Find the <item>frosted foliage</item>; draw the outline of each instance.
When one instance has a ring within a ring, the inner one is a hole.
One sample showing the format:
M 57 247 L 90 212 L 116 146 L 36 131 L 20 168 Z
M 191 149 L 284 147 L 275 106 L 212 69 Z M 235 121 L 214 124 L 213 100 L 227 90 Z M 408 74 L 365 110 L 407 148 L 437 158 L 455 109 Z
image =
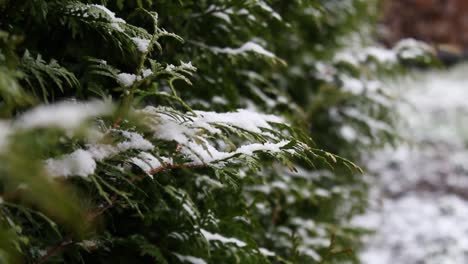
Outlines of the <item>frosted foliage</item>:
M 191 256 L 188 256 L 177 254 L 174 255 L 181 261 L 186 263 L 197 264 L 205 264 L 208 263 L 203 260 L 203 259 Z
M 246 243 L 235 238 L 229 238 L 216 233 L 212 233 L 203 229 L 200 230 L 205 239 L 209 241 L 216 241 L 225 244 L 233 244 L 239 247 L 244 247 L 247 245 Z
M 143 136 L 135 132 L 122 131 L 122 134 L 129 140 L 119 143 L 117 146 L 118 149 L 123 152 L 124 151 L 131 149 L 150 150 L 154 148 L 153 144 L 151 143 L 147 140 L 143 138 Z
M 416 39 L 404 39 L 400 41 L 399 41 L 395 47 L 394 48 L 402 58 L 406 59 L 410 59 L 417 58 L 421 56 L 425 56 L 423 55 L 428 52 L 432 52 L 432 48 L 427 44 L 423 42 L 415 40 Z
M 91 153 L 91 154 L 95 160 L 100 161 L 126 151 L 134 149 L 141 150 L 150 150 L 154 148 L 151 142 L 145 139 L 139 134 L 135 132 L 124 131 L 118 130 L 109 130 L 109 132 L 119 132 L 123 134 L 127 139 L 114 145 L 94 143 L 89 143 L 86 150 Z M 106 135 L 103 135 L 98 141 L 102 139 Z
M 336 54 L 334 58 L 335 62 L 345 62 L 350 64 L 354 66 L 358 66 L 366 61 L 371 58 L 376 60 L 380 63 L 384 63 L 393 64 L 397 62 L 397 53 L 392 50 L 376 47 L 367 47 L 362 49 L 356 50 L 350 49 L 352 50 L 345 50 Z
M 363 63 L 369 60 L 374 60 L 380 64 L 391 66 L 397 64 L 399 58 L 408 59 L 416 59 L 422 57 L 431 52 L 432 52 L 430 47 L 422 42 L 412 39 L 404 39 L 397 43 L 393 49 L 389 49 L 385 48 L 372 46 L 368 47 L 364 47 L 359 43 L 354 43 L 354 45 L 347 45 L 349 48 L 337 53 L 334 59 L 335 62 L 343 62 L 348 63 L 354 66 L 358 66 Z
M 70 154 L 59 159 L 50 159 L 46 161 L 46 167 L 50 175 L 57 176 L 70 176 L 74 175 L 79 176 L 87 176 L 94 173 L 94 171 L 96 168 L 96 163 L 90 153 L 80 149 Z
M 210 123 L 217 123 L 224 124 L 241 128 L 254 132 L 260 133 L 262 128 L 272 129 L 272 128 L 269 122 L 276 123 L 282 123 L 285 121 L 281 118 L 273 115 L 268 115 L 262 114 L 248 110 L 240 109 L 235 112 L 227 113 L 222 114 L 214 112 L 196 111 L 198 116 L 194 118 L 194 126 L 200 126 L 206 128 L 210 127 Z
M 465 84 L 468 80 L 466 76 L 468 65 L 461 65 L 448 71 L 440 72 L 434 71 L 416 76 L 416 81 L 405 80 L 395 83 L 396 89 L 400 88 L 401 96 L 408 101 L 397 106 L 405 120 L 400 126 L 400 133 L 405 135 L 413 144 L 401 144 L 395 149 L 388 148 L 377 153 L 367 162 L 371 172 L 378 172 L 378 178 L 368 178 L 374 187 L 370 195 L 371 208 L 368 213 L 355 219 L 355 224 L 376 230 L 376 234 L 367 238 L 367 246 L 361 255 L 363 263 L 373 264 L 408 263 L 434 264 L 439 263 L 468 263 L 468 196 L 466 192 L 468 185 L 468 152 L 466 148 L 467 136 L 468 91 Z
M 230 24 L 231 23 L 231 19 L 229 15 L 229 14 L 221 12 L 213 12 L 212 15 L 221 19 Z
M 257 151 L 268 152 L 273 153 L 280 152 L 282 147 L 290 143 L 286 141 L 282 141 L 278 143 L 266 143 L 262 144 L 258 143 L 250 144 L 239 147 L 236 151 L 230 152 L 225 152 L 219 151 L 212 146 L 207 140 L 204 145 L 197 144 L 197 143 L 190 142 L 187 144 L 187 148 L 182 151 L 194 160 L 194 161 L 204 163 L 212 163 L 230 158 L 236 155 L 240 154 L 244 155 L 251 156 Z
M 196 111 L 196 116 L 184 116 L 179 114 L 179 118 L 170 114 L 172 110 L 165 108 L 147 107 L 136 112 L 142 113 L 148 118 L 148 122 L 154 130 L 152 138 L 170 141 L 177 141 L 180 145 L 176 153 L 182 153 L 195 164 L 202 164 L 217 163 L 238 155 L 252 156 L 258 151 L 272 153 L 280 152 L 289 142 L 278 138 L 268 131 L 273 129 L 270 123 L 279 123 L 284 121 L 280 118 L 272 115 L 265 115 L 246 110 L 238 110 L 237 112 L 223 113 Z M 158 157 L 150 152 L 156 148 L 151 142 L 140 134 L 135 132 L 115 129 L 109 129 L 100 133 L 96 133 L 96 138 L 89 138 L 86 147 L 54 159 L 46 160 L 46 169 L 51 176 L 87 176 L 93 174 L 96 168 L 96 163 L 131 150 L 141 150 L 138 155 L 131 157 L 128 161 L 149 174 L 153 170 L 172 163 L 172 159 L 165 157 Z M 226 152 L 221 149 L 216 148 L 214 143 L 207 139 L 214 135 L 223 134 L 219 126 L 262 134 L 267 138 L 271 139 L 271 142 L 257 143 L 247 143 L 230 152 Z M 125 139 L 114 144 L 105 144 L 101 143 L 111 133 L 122 135 Z M 203 136 L 203 132 L 209 133 Z
M 137 79 L 137 76 L 134 74 L 125 73 L 121 73 L 117 75 L 117 80 L 122 86 L 127 87 L 131 86 Z
M 48 159 L 46 162 L 46 168 L 49 174 L 50 175 L 55 177 L 62 176 L 87 176 L 93 174 L 96 168 L 96 162 L 100 161 L 118 154 L 132 149 L 137 150 L 150 150 L 155 149 L 153 145 L 139 134 L 135 132 L 122 131 L 118 131 L 127 138 L 123 141 L 115 145 L 99 144 L 100 143 L 88 144 L 87 149 L 79 149 L 72 153 L 64 155 L 57 159 Z M 135 158 L 131 160 L 132 162 L 148 171 L 152 169 L 151 165 L 154 165 L 154 160 L 152 164 L 147 164 L 148 155 L 143 152 L 139 155 L 143 156 L 144 160 L 140 160 Z
M 196 115 L 186 120 L 179 120 L 171 116 L 159 113 L 162 110 L 152 107 L 146 107 L 142 112 L 153 116 L 149 122 L 153 123 L 153 128 L 155 132 L 154 137 L 165 140 L 180 142 L 182 154 L 184 153 L 195 162 L 200 163 L 211 163 L 223 160 L 239 154 L 251 156 L 257 151 L 261 151 L 273 153 L 281 151 L 281 148 L 289 143 L 283 140 L 279 140 L 276 142 L 246 144 L 238 147 L 235 151 L 229 152 L 220 151 L 208 140 L 197 135 L 204 131 L 206 131 L 214 135 L 222 133 L 218 126 L 224 126 L 244 130 L 255 133 L 263 133 L 269 135 L 262 130 L 268 129 L 272 129 L 270 123 L 279 123 L 283 121 L 281 118 L 270 115 L 265 115 L 247 110 L 238 110 L 237 112 L 223 113 L 196 111 Z
M 135 44 L 140 52 L 144 53 L 148 52 L 148 49 L 151 41 L 147 39 L 143 39 L 135 37 L 136 38 L 132 38 L 132 40 Z
M 259 248 L 260 253 L 267 257 L 275 256 L 276 254 L 273 252 L 265 248 Z
M 14 120 L 4 121 L 0 121 L 0 151 L 4 151 L 9 141 L 8 137 L 15 132 L 40 128 L 42 129 L 55 128 L 63 129 L 67 136 L 73 136 L 76 130 L 82 127 L 87 129 L 90 127 L 84 126 L 83 122 L 99 117 L 109 115 L 114 111 L 111 102 L 97 101 L 85 102 L 65 101 L 54 104 L 46 105 L 40 105 L 24 113 Z M 94 173 L 96 166 L 95 160 L 99 160 L 92 153 L 86 150 L 78 149 L 69 154 L 53 159 L 48 159 L 45 161 L 46 171 L 52 176 L 87 176 Z M 93 131 L 95 131 L 91 129 L 89 135 Z
M 9 135 L 13 134 L 19 130 L 26 130 L 42 128 L 57 128 L 65 130 L 66 133 L 71 135 L 76 130 L 82 126 L 85 121 L 101 116 L 109 115 L 114 111 L 111 102 L 97 101 L 85 102 L 65 101 L 54 104 L 37 106 L 19 116 L 14 120 L 10 120 L 0 121 L 0 151 L 4 151 L 4 149 L 8 144 Z
M 258 6 L 260 6 L 263 10 L 267 12 L 274 18 L 281 21 L 282 19 L 280 15 L 275 11 L 267 4 L 263 1 L 257 1 Z
M 121 24 L 126 24 L 126 21 L 120 18 L 116 17 L 114 12 L 111 11 L 104 6 L 95 4 L 91 4 L 93 5 L 87 5 L 89 6 L 97 8 L 106 14 L 113 28 L 118 31 L 122 32 L 124 31 L 120 25 Z
M 97 8 L 103 11 L 109 18 L 111 22 L 114 22 L 125 23 L 125 21 L 123 19 L 119 18 L 116 17 L 114 12 L 111 11 L 104 6 L 95 4 L 91 4 L 93 5 L 89 5 Z
M 255 42 L 250 41 L 245 43 L 240 47 L 238 48 L 229 48 L 209 47 L 212 52 L 217 53 L 221 53 L 235 55 L 239 55 L 244 54 L 248 52 L 252 52 L 268 57 L 272 58 L 276 58 L 276 55 L 271 52 L 267 50 L 263 47 Z
M 54 127 L 62 128 L 68 130 L 76 129 L 86 120 L 91 118 L 110 114 L 113 109 L 112 104 L 109 102 L 96 101 L 87 103 L 81 103 L 70 101 L 66 101 L 50 105 L 42 105 L 34 108 L 23 114 L 15 123 L 19 127 L 25 129 L 37 128 Z
M 141 75 L 136 76 L 138 75 L 127 73 L 121 73 L 117 74 L 116 79 L 118 83 L 124 87 L 128 87 L 132 86 L 135 82 L 139 81 L 153 74 L 152 70 L 150 69 L 144 69 L 141 74 Z M 182 67 L 185 67 L 190 64 L 184 63 L 186 64 L 182 64 Z M 192 67 L 194 66 L 189 65 Z M 192 68 L 188 69 L 191 70 Z

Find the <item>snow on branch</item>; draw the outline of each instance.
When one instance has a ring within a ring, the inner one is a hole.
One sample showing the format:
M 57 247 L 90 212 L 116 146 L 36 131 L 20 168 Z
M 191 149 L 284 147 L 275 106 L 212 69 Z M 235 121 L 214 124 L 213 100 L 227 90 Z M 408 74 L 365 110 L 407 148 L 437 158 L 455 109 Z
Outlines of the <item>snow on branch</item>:
M 214 163 L 220 161 L 239 155 L 253 156 L 256 151 L 275 153 L 281 152 L 282 148 L 290 142 L 269 132 L 274 128 L 270 124 L 284 122 L 284 120 L 276 116 L 261 114 L 247 110 L 239 110 L 235 112 L 223 113 L 195 111 L 196 116 L 177 116 L 177 114 L 165 114 L 162 108 L 147 107 L 141 111 L 151 117 L 148 121 L 154 131 L 154 137 L 162 140 L 175 141 L 180 144 L 182 153 L 183 153 L 194 162 L 203 163 Z M 223 134 L 225 130 L 229 130 L 234 133 L 246 134 L 245 136 L 256 134 L 265 140 L 265 142 L 257 142 L 239 146 L 235 151 L 224 151 L 216 149 L 215 144 L 220 142 L 212 142 L 208 140 L 211 136 Z M 206 136 L 200 136 L 205 132 Z
M 247 110 L 239 110 L 235 112 L 223 113 L 196 111 L 192 113 L 184 114 L 169 108 L 158 108 L 149 106 L 141 110 L 135 110 L 139 114 L 143 114 L 145 122 L 154 133 L 146 137 L 134 131 L 128 131 L 116 129 L 109 129 L 100 134 L 101 139 L 94 139 L 83 148 L 54 159 L 45 160 L 46 168 L 50 175 L 55 177 L 64 176 L 88 176 L 94 173 L 99 162 L 130 150 L 138 150 L 138 154 L 128 159 L 128 163 L 133 164 L 149 175 L 164 167 L 173 168 L 184 167 L 183 164 L 174 164 L 172 156 L 182 155 L 188 162 L 184 164 L 189 167 L 213 164 L 219 164 L 236 157 L 255 156 L 257 152 L 275 154 L 283 152 L 291 153 L 291 150 L 282 149 L 291 142 L 286 137 L 274 132 L 273 124 L 284 123 L 283 119 L 273 115 L 266 115 Z M 178 143 L 177 149 L 172 152 L 171 156 L 167 157 L 159 155 L 156 145 L 150 141 L 156 140 L 173 141 Z M 113 144 L 102 144 L 103 138 L 110 136 L 123 136 L 124 140 Z M 225 142 L 226 138 L 234 136 L 233 142 Z M 232 148 L 227 148 L 229 143 Z
M 117 30 L 118 31 L 123 32 L 123 30 L 120 24 L 126 24 L 126 21 L 120 18 L 116 17 L 114 12 L 111 11 L 104 6 L 96 4 L 91 4 L 93 5 L 88 5 L 89 7 L 93 7 L 101 11 L 106 15 L 113 28 Z
M 273 58 L 277 57 L 273 53 L 265 49 L 265 48 L 258 44 L 250 41 L 245 43 L 240 47 L 238 48 L 232 48 L 228 47 L 224 48 L 214 47 L 209 48 L 215 53 L 222 53 L 236 55 L 242 54 L 246 52 L 252 52 L 257 53 L 263 55 L 267 57 Z
M 94 173 L 97 165 L 90 152 L 85 151 L 80 148 L 72 153 L 62 157 L 58 159 L 50 159 L 46 161 L 46 167 L 49 174 L 53 176 L 68 176 L 72 175 L 81 176 L 87 176 Z
M 410 60 L 415 58 L 427 56 L 427 54 L 430 54 L 434 52 L 432 47 L 426 43 L 424 42 L 409 38 L 410 39 L 404 39 L 398 42 L 393 49 L 394 50 L 399 54 L 401 58 Z
M 30 110 L 19 117 L 15 124 L 18 127 L 24 129 L 54 127 L 61 128 L 65 130 L 73 130 L 78 128 L 82 123 L 88 119 L 100 116 L 112 114 L 114 108 L 110 102 L 100 101 L 93 101 L 85 103 L 80 103 L 72 101 L 65 101 L 59 103 L 48 105 L 40 105 Z
M 280 15 L 275 11 L 269 5 L 263 1 L 257 1 L 257 3 L 256 4 L 262 9 L 268 13 L 274 18 L 279 21 L 283 20 L 282 19 Z
M 286 63 L 274 54 L 274 53 L 268 50 L 259 44 L 252 41 L 248 41 L 243 44 L 239 47 L 235 48 L 231 47 L 224 47 L 224 48 L 213 46 L 209 46 L 202 43 L 196 42 L 191 42 L 200 47 L 207 49 L 215 54 L 222 54 L 238 56 L 245 56 L 251 53 L 257 54 L 273 60 L 278 61 L 284 64 Z
M 86 121 L 97 117 L 109 115 L 114 112 L 114 107 L 110 101 L 99 101 L 95 101 L 85 102 L 65 101 L 54 104 L 44 105 L 37 106 L 22 114 L 18 117 L 12 120 L 0 120 L 0 153 L 8 144 L 9 136 L 20 130 L 55 128 L 63 129 L 65 132 L 70 133 L 79 128 Z
M 96 167 L 96 162 L 109 158 L 130 150 L 138 150 L 145 151 L 152 150 L 155 148 L 153 144 L 144 138 L 139 133 L 112 129 L 102 136 L 103 137 L 107 136 L 112 133 L 123 135 L 125 140 L 114 145 L 110 144 L 99 144 L 101 143 L 88 144 L 86 149 L 79 149 L 72 153 L 63 156 L 57 159 L 50 159 L 46 160 L 46 168 L 49 174 L 54 177 L 65 176 L 81 176 L 83 177 L 94 174 Z M 148 171 L 154 168 L 148 167 Z
M 122 25 L 126 25 L 126 21 L 124 19 L 116 17 L 115 13 L 110 10 L 106 7 L 102 5 L 94 4 L 85 4 L 78 2 L 72 2 L 67 5 L 67 9 L 66 11 L 68 14 L 81 19 L 86 20 L 92 19 L 96 20 L 96 19 L 100 21 L 105 20 L 113 30 L 120 32 L 124 32 Z
M 149 47 L 151 42 L 151 40 L 147 39 L 137 38 L 139 37 L 133 37 L 135 38 L 131 38 L 134 43 L 137 47 L 138 49 L 141 53 L 145 53 L 148 52 Z
M 207 241 L 217 241 L 224 244 L 234 244 L 239 247 L 245 247 L 247 244 L 244 242 L 240 240 L 235 238 L 231 238 L 225 237 L 217 233 L 212 233 L 206 230 L 202 229 L 200 231 Z
M 200 258 L 199 258 L 192 256 L 181 255 L 176 253 L 173 253 L 180 261 L 188 263 L 197 264 L 206 264 L 206 261 Z
M 51 177 L 79 176 L 84 177 L 94 174 L 100 162 L 126 152 L 127 158 L 119 161 L 139 168 L 149 176 L 162 171 L 180 168 L 190 168 L 211 166 L 221 168 L 229 163 L 237 163 L 244 160 L 255 163 L 255 159 L 247 159 L 262 153 L 266 153 L 281 159 L 314 151 L 302 143 L 294 141 L 285 126 L 285 120 L 277 116 L 241 109 L 234 112 L 221 113 L 200 111 L 183 113 L 170 108 L 148 106 L 143 109 L 133 111 L 138 115 L 142 115 L 143 123 L 151 130 L 144 135 L 137 131 L 98 126 L 83 126 L 83 121 L 108 115 L 114 111 L 111 102 L 95 101 L 80 103 L 71 101 L 48 105 L 41 105 L 25 113 L 14 120 L 0 122 L 0 145 L 4 150 L 8 143 L 8 136 L 19 130 L 61 128 L 69 138 L 75 130 L 83 127 L 95 132 L 84 138 L 84 147 L 76 149 L 68 154 L 44 160 L 45 169 Z M 176 142 L 178 146 L 162 155 L 157 143 L 163 141 Z M 175 163 L 176 158 L 181 162 Z
M 412 39 L 404 39 L 396 44 L 394 48 L 390 49 L 372 46 L 368 47 L 362 47 L 344 50 L 336 54 L 334 58 L 335 63 L 343 62 L 357 67 L 362 64 L 370 60 L 375 60 L 378 64 L 390 66 L 396 65 L 400 59 L 409 60 L 414 60 L 426 57 L 433 52 L 430 46 L 422 42 Z

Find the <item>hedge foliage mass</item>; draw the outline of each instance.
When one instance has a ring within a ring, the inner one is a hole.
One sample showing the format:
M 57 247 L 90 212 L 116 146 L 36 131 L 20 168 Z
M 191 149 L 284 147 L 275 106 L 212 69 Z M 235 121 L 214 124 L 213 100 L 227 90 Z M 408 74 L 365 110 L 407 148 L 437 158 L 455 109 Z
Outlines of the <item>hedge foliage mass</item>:
M 384 76 L 399 73 L 401 62 L 426 61 L 426 48 L 420 43 L 405 41 L 390 50 L 371 46 L 372 24 L 379 3 L 366 0 L 177 0 L 0 0 L 0 263 L 356 263 L 360 231 L 350 226 L 350 219 L 365 208 L 366 188 L 357 165 L 363 153 L 395 139 L 393 129 L 392 99 L 379 80 Z

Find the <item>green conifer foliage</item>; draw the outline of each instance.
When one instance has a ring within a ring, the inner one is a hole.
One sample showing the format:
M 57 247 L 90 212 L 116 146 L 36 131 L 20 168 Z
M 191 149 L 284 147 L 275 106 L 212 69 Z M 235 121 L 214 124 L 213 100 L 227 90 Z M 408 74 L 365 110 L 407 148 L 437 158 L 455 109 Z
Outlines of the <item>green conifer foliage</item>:
M 359 231 L 348 225 L 351 217 L 364 208 L 365 186 L 360 177 L 360 168 L 348 159 L 359 161 L 362 153 L 393 139 L 391 99 L 379 81 L 382 76 L 398 72 L 400 62 L 426 61 L 427 47 L 414 41 L 402 42 L 391 50 L 371 46 L 369 19 L 375 15 L 376 2 L 360 0 L 217 0 L 154 1 L 150 0 L 0 0 L 0 238 L 0 263 L 335 263 L 357 261 L 354 250 L 359 246 Z

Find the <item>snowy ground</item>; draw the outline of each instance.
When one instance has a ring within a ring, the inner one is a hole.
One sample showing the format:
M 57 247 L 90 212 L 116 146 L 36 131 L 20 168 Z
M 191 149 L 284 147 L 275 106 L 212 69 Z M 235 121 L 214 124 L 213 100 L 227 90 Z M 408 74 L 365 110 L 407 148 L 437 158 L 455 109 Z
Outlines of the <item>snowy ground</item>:
M 385 149 L 368 161 L 369 170 L 380 173 L 371 179 L 373 187 L 370 195 L 371 208 L 367 214 L 357 218 L 355 223 L 376 230 L 375 234 L 369 236 L 366 240 L 367 246 L 361 254 L 363 264 L 431 264 L 468 263 L 468 65 L 461 65 L 446 71 L 423 72 L 413 81 L 401 81 L 396 84 L 407 103 L 400 103 L 398 107 L 406 121 L 399 129 L 410 142 L 402 144 L 395 149 Z

